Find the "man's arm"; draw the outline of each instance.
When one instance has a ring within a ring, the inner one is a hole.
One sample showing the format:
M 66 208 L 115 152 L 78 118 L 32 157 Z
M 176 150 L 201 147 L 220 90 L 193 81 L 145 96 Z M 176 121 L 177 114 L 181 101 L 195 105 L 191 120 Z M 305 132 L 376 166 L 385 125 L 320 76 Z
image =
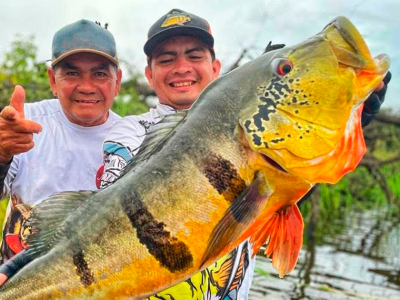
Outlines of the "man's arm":
M 0 286 L 9 278 L 11 277 L 16 273 L 23 267 L 31 261 L 31 259 L 29 255 L 28 254 L 26 248 L 5 263 L 0 267 Z
M 10 100 L 10 105 L 5 107 L 0 113 L 0 199 L 4 197 L 6 193 L 4 186 L 5 179 L 7 175 L 14 156 L 15 155 L 26 152 L 33 148 L 34 144 L 33 139 L 33 134 L 41 132 L 41 125 L 33 121 L 28 120 L 24 118 L 24 108 L 25 94 L 24 89 L 20 86 L 16 86 Z M 16 271 L 28 262 L 26 262 L 27 257 L 23 254 L 12 259 L 9 264 L 5 265 L 0 270 L 0 285 L 12 274 L 12 270 Z
M 9 170 L 12 159 L 14 155 L 29 151 L 34 146 L 33 139 L 33 134 L 41 132 L 41 126 L 37 123 L 24 118 L 24 108 L 25 94 L 24 89 L 20 86 L 16 86 L 10 100 L 10 105 L 5 107 L 0 113 L 0 199 L 5 195 L 4 186 L 4 181 Z

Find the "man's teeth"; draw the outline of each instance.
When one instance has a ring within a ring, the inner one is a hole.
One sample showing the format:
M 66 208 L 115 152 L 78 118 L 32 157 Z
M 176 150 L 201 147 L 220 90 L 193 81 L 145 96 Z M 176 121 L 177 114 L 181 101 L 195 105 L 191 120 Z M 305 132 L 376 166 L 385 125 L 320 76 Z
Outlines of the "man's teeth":
M 100 101 L 98 100 L 76 100 L 76 102 L 81 103 L 97 103 Z
M 172 83 L 172 86 L 175 87 L 189 86 L 194 84 L 194 81 L 188 81 L 190 82 L 186 82 Z

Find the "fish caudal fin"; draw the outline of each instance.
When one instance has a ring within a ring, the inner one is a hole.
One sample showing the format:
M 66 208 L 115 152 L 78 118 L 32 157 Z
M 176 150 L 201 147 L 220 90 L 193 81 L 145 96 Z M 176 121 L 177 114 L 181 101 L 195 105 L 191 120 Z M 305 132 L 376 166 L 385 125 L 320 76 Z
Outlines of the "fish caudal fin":
M 281 278 L 293 270 L 297 262 L 303 240 L 303 233 L 304 225 L 301 214 L 296 204 L 294 204 L 274 214 L 257 234 L 252 236 L 251 241 L 254 250 L 253 253 L 257 253 L 258 249 L 268 240 L 268 244 L 265 251 L 265 255 L 272 258 L 273 267 L 277 270 Z

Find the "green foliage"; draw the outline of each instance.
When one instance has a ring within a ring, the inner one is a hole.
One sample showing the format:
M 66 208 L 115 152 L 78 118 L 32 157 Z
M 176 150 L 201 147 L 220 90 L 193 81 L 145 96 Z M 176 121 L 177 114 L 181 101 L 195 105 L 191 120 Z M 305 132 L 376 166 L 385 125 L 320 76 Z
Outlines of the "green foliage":
M 140 114 L 148 111 L 148 106 L 144 102 L 140 100 L 140 97 L 135 88 L 137 85 L 137 76 L 133 76 L 131 79 L 122 83 L 120 93 L 115 99 L 113 103 L 112 110 L 121 116 L 134 115 Z
M 18 36 L 16 40 L 12 43 L 10 51 L 4 54 L 4 58 L 3 62 L 0 66 L 0 106 L 3 107 L 9 104 L 10 97 L 16 84 L 22 85 L 25 89 L 26 95 L 26 102 L 32 102 L 44 99 L 49 99 L 53 97 L 48 83 L 47 74 L 47 67 L 45 63 L 37 61 L 37 48 L 34 43 L 34 37 L 32 36 L 25 38 Z
M 255 273 L 260 275 L 264 277 L 271 277 L 271 274 L 268 272 L 259 267 L 255 267 L 254 271 Z
M 397 138 L 400 134 L 400 128 L 394 125 L 386 124 L 375 121 L 371 125 L 364 129 L 368 148 L 368 159 L 376 164 L 367 164 L 358 167 L 355 171 L 344 176 L 336 185 L 320 184 L 318 188 L 313 196 L 317 198 L 317 209 L 313 205 L 310 198 L 304 201 L 300 207 L 303 217 L 306 221 L 306 233 L 313 218 L 317 220 L 315 227 L 314 236 L 316 244 L 320 244 L 325 243 L 327 239 L 335 240 L 339 236 L 345 236 L 346 228 L 332 224 L 333 221 L 340 223 L 348 213 L 356 210 L 367 211 L 376 211 L 386 207 L 393 214 L 397 214 L 400 210 L 400 163 L 399 159 L 387 164 L 381 164 L 380 162 L 400 157 L 400 140 Z M 308 242 L 306 234 L 305 239 L 305 245 Z M 312 213 L 317 210 L 317 215 Z
M 1 236 L 3 228 L 4 218 L 5 218 L 5 214 L 7 207 L 9 199 L 9 197 L 6 198 L 1 200 L 0 203 L 0 236 Z

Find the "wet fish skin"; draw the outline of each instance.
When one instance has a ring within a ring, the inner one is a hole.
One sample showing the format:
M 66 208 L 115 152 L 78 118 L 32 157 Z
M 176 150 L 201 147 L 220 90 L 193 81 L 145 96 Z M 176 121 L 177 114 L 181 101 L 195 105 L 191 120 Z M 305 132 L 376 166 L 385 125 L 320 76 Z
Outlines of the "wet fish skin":
M 373 59 L 359 34 L 346 19 L 338 18 L 321 33 L 298 45 L 270 52 L 218 79 L 203 92 L 187 115 L 151 155 L 135 166 L 114 184 L 96 193 L 65 193 L 43 202 L 39 207 L 37 218 L 46 218 L 45 210 L 57 212 L 58 206 L 81 197 L 73 207 L 72 211 L 50 237 L 35 259 L 12 278 L 0 291 L 0 299 L 141 299 L 187 278 L 227 253 L 248 237 L 253 242 L 255 251 L 268 239 L 267 256 L 273 254 L 273 263 L 282 277 L 295 266 L 302 241 L 303 224 L 295 203 L 317 182 L 335 182 L 347 172 L 355 169 L 365 150 L 360 123 L 362 103 L 382 79 L 390 66 L 386 55 Z M 293 62 L 293 70 L 285 75 L 277 75 L 276 68 L 281 59 Z M 309 105 L 299 103 L 309 101 Z

